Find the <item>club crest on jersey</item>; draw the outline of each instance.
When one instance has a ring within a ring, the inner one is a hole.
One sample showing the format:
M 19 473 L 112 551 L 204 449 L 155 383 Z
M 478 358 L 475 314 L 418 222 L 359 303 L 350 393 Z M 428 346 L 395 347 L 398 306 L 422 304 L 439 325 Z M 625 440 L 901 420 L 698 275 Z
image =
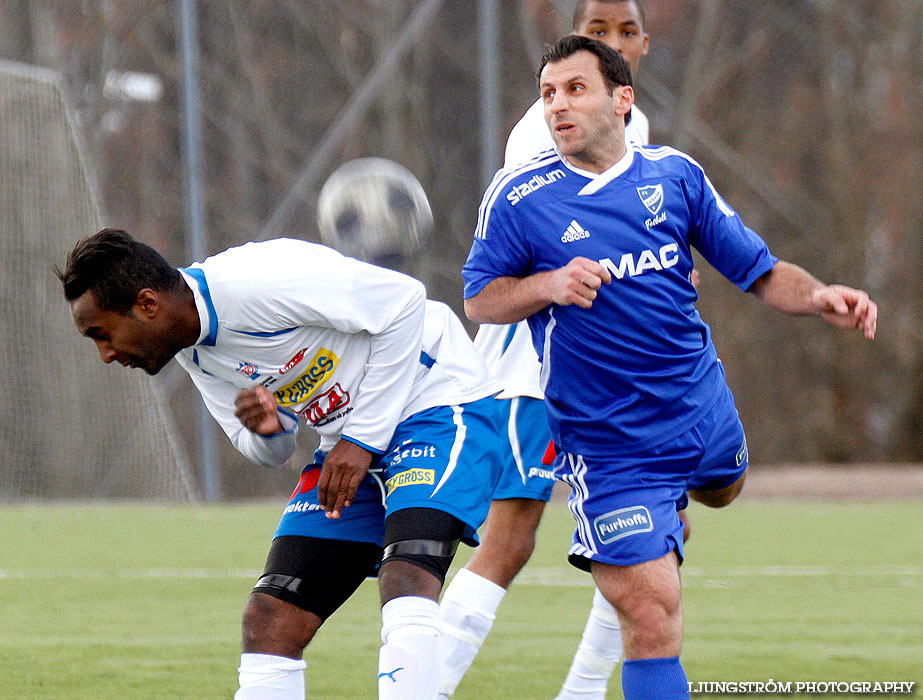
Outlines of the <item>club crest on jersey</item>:
M 237 371 L 243 374 L 251 379 L 255 379 L 259 377 L 258 367 L 251 363 L 242 362 L 238 362 L 238 367 Z
M 599 543 L 605 544 L 629 536 L 652 531 L 653 527 L 651 516 L 646 507 L 640 505 L 609 512 L 594 519 L 593 523 Z
M 656 215 L 660 210 L 662 206 L 664 197 L 662 183 L 655 185 L 650 185 L 636 188 L 642 202 L 647 209 L 652 215 Z

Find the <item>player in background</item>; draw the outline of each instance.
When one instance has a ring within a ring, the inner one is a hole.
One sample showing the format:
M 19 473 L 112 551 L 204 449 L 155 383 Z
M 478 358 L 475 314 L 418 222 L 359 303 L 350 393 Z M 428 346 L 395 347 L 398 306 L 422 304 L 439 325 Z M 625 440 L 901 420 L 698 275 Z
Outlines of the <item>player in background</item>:
M 633 79 L 637 77 L 641 59 L 648 54 L 650 38 L 645 29 L 645 18 L 641 0 L 579 0 L 575 8 L 572 23 L 573 33 L 601 41 L 620 53 L 628 63 Z M 553 149 L 555 145 L 545 120 L 542 100 L 537 98 L 510 132 L 505 150 L 504 167 L 509 168 L 532 159 L 542 152 Z M 644 145 L 649 144 L 649 120 L 637 106 L 633 104 L 625 132 L 626 142 Z
M 296 428 L 301 417 L 321 435 L 314 463 L 306 466 L 277 527 L 265 569 L 244 606 L 238 700 L 305 700 L 303 651 L 321 625 L 378 566 L 383 621 L 378 686 L 382 700 L 431 700 L 439 684 L 441 623 L 437 599 L 459 540 L 474 545 L 476 531 L 486 516 L 499 464 L 495 387 L 460 321 L 446 305 L 426 300 L 423 285 L 410 277 L 349 258 L 318 244 L 283 239 L 243 245 L 181 269 L 172 268 L 156 251 L 122 231 L 107 229 L 77 243 L 59 274 L 77 329 L 96 343 L 101 359 L 155 374 L 174 356 L 189 374 L 214 418 L 242 454 L 260 464 L 279 467 L 294 454 Z
M 535 549 L 535 534 L 553 486 L 553 472 L 546 455 L 550 437 L 539 379 L 540 366 L 526 322 L 506 325 L 482 324 L 474 341 L 493 375 L 504 388 L 498 396 L 504 413 L 509 453 L 513 460 L 508 460 L 492 503 L 482 541 L 466 567 L 458 572 L 446 588 L 441 606 L 445 627 L 444 648 L 446 659 L 441 697 L 451 697 L 489 632 L 504 594 Z M 594 594 L 591 610 L 576 654 L 556 700 L 604 700 L 609 679 L 621 657 L 622 643 L 617 614 L 598 589 Z M 650 45 L 640 0 L 580 0 L 574 10 L 573 33 L 602 41 L 625 57 L 634 77 Z M 542 100 L 538 98 L 514 127 L 507 141 L 504 167 L 508 169 L 555 148 L 546 120 Z M 649 138 L 648 118 L 634 105 L 623 136 L 628 144 L 647 145 Z
M 722 199 L 697 163 L 686 155 L 668 147 L 625 147 L 623 132 L 633 101 L 630 69 L 621 56 L 599 41 L 568 35 L 544 54 L 540 75 L 540 94 L 557 149 L 514 170 L 500 170 L 484 196 L 471 251 L 464 269 L 466 315 L 480 323 L 514 323 L 527 317 L 534 344 L 543 359 L 541 377 L 552 436 L 558 449 L 557 474 L 573 488 L 568 504 L 578 524 L 568 558 L 576 567 L 591 571 L 598 588 L 618 612 L 624 644 L 622 683 L 625 700 L 660 700 L 690 697 L 679 657 L 682 635 L 680 564 L 683 556 L 683 526 L 677 514 L 690 497 L 714 508 L 730 504 L 742 488 L 748 464 L 745 436 L 708 329 L 695 310 L 696 292 L 690 280 L 693 246 L 736 286 L 786 314 L 817 315 L 839 328 L 860 329 L 870 340 L 876 333 L 877 307 L 862 290 L 821 283 L 800 267 L 774 258 L 765 243 Z M 509 195 L 534 178 L 547 182 L 515 203 Z

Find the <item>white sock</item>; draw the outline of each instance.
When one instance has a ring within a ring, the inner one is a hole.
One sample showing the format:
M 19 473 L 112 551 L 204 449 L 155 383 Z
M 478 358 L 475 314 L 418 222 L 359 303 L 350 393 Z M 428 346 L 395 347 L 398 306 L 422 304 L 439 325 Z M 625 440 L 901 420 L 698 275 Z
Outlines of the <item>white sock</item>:
M 438 689 L 441 653 L 441 623 L 438 603 L 423 597 L 403 596 L 387 602 L 382 608 L 382 628 L 381 637 L 384 644 L 380 650 L 378 684 L 379 700 L 434 700 Z
M 506 591 L 503 587 L 466 569 L 460 569 L 445 590 L 440 607 L 443 626 L 443 664 L 439 698 L 450 698 L 475 658 L 495 619 L 495 613 Z
M 304 670 L 307 664 L 303 661 L 274 655 L 251 653 L 243 653 L 241 657 L 241 663 L 239 669 L 239 690 L 235 693 L 234 700 L 305 700 L 305 687 Z
M 621 657 L 623 649 L 620 626 L 616 611 L 597 589 L 594 594 L 593 603 L 579 646 L 561 690 L 555 700 L 605 700 L 608 681 Z

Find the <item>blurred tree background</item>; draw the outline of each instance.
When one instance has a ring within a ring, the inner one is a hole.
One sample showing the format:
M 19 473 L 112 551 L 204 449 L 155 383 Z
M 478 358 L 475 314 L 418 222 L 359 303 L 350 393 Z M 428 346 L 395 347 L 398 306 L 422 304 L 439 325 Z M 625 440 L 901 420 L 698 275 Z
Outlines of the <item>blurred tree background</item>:
M 923 1 L 914 0 L 646 0 L 651 49 L 636 80 L 637 103 L 651 119 L 651 142 L 675 146 L 697 158 L 724 197 L 782 258 L 800 264 L 821 278 L 867 289 L 882 307 L 878 337 L 872 344 L 814 320 L 782 316 L 745 297 L 703 263 L 699 310 L 710 324 L 747 430 L 752 464 L 807 462 L 862 463 L 923 460 L 923 283 L 919 274 L 923 261 Z M 435 297 L 461 311 L 461 272 L 485 183 L 481 175 L 478 0 L 435 2 L 387 0 L 197 0 L 199 91 L 203 133 L 206 249 L 209 254 L 249 240 L 281 235 L 317 240 L 314 203 L 326 175 L 346 160 L 371 155 L 395 159 L 417 174 L 432 201 L 437 233 L 413 270 Z M 165 253 L 177 266 L 191 261 L 186 242 L 179 3 L 132 0 L 5 0 L 0 3 L 0 57 L 61 71 L 68 101 L 83 134 L 106 225 L 125 228 Z M 499 64 L 501 140 L 537 95 L 534 74 L 543 45 L 569 30 L 573 0 L 499 0 Z M 224 498 L 287 493 L 292 474 L 258 469 L 244 460 L 220 436 L 220 491 Z M 196 453 L 198 397 L 182 370 L 172 364 L 158 380 L 174 408 L 190 454 Z M 437 7 L 384 78 L 368 83 L 368 77 L 425 5 Z M 342 121 L 353 97 L 364 87 L 372 98 L 353 124 Z M 149 81 L 132 89 L 131 72 Z

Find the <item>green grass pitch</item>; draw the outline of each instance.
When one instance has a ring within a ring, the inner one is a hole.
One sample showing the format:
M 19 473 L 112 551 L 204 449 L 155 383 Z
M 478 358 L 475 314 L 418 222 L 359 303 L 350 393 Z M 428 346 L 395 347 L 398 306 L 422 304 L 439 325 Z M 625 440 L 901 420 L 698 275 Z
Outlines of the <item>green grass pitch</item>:
M 0 515 L 0 699 L 37 700 L 230 699 L 236 688 L 240 610 L 263 561 L 281 505 L 184 506 L 31 504 L 2 506 Z M 691 681 L 911 681 L 923 682 L 923 503 L 743 502 L 720 511 L 692 507 L 693 533 L 683 568 L 685 615 L 684 665 Z M 592 596 L 589 578 L 566 564 L 564 556 L 573 524 L 563 503 L 549 505 L 535 555 L 502 604 L 495 627 L 456 696 L 458 700 L 553 698 L 579 639 Z M 328 621 L 306 653 L 308 698 L 351 700 L 376 697 L 379 615 L 374 581 L 367 581 L 348 604 Z M 618 680 L 610 684 L 609 698 L 621 698 Z

